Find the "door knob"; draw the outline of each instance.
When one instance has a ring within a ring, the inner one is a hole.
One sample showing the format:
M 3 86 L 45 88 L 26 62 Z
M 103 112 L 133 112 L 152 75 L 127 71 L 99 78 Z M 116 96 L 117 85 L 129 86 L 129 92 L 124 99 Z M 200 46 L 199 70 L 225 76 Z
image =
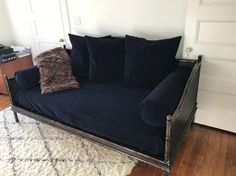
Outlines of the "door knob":
M 186 49 L 186 53 L 191 53 L 193 50 L 193 48 L 191 47 L 187 47 Z
M 62 38 L 60 38 L 59 41 L 60 43 L 64 43 L 66 41 Z

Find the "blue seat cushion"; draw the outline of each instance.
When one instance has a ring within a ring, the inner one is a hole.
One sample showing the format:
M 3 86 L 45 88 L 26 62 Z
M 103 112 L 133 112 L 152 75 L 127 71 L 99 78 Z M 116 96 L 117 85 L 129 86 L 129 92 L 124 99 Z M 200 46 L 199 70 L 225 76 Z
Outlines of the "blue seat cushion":
M 143 99 L 151 92 L 147 89 L 133 88 L 128 88 L 118 84 L 106 84 L 85 82 L 81 82 L 81 89 L 67 90 L 50 94 L 41 95 L 39 87 L 26 90 L 19 90 L 18 95 L 19 105 L 31 111 L 42 114 L 58 121 L 63 122 L 74 127 L 96 134 L 105 138 L 108 138 L 122 145 L 130 147 L 143 152 L 157 156 L 163 155 L 164 149 L 164 143 L 165 129 L 157 127 L 150 126 L 143 122 L 138 112 L 138 108 Z

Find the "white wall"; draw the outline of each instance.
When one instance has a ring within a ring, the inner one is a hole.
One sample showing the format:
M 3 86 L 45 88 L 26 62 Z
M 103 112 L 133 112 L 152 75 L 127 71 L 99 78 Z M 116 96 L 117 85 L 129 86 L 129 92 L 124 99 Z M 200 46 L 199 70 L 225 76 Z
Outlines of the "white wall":
M 155 39 L 171 37 L 184 34 L 185 17 L 186 7 L 186 0 L 67 0 L 69 19 L 71 30 L 72 33 L 94 35 L 105 35 L 110 34 L 118 36 L 123 36 L 126 34 L 144 37 L 148 39 Z M 14 38 L 15 44 L 26 45 L 30 45 L 33 47 L 34 42 L 32 36 L 29 19 L 28 14 L 27 16 L 26 0 L 2 0 L 7 2 L 13 29 Z M 81 17 L 81 25 L 75 25 L 75 17 Z M 181 46 L 178 56 L 182 56 L 182 48 Z
M 20 45 L 31 46 L 34 50 L 34 42 L 32 32 L 31 33 L 30 21 L 28 13 L 27 4 L 26 5 L 27 0 L 0 0 L 1 1 L 5 1 L 6 5 L 6 9 L 8 13 L 10 20 L 10 24 L 12 28 L 13 43 L 16 45 Z
M 71 29 L 72 33 L 82 34 L 99 35 L 105 35 L 110 34 L 114 35 L 123 36 L 126 34 L 138 36 L 145 37 L 149 39 L 156 39 L 170 37 L 184 34 L 185 21 L 186 7 L 186 0 L 67 0 Z M 77 17 L 81 17 L 81 25 L 75 25 L 75 18 L 79 18 Z M 178 55 L 182 55 L 182 45 Z
M 5 2 L 4 0 L 0 0 L 0 43 L 3 44 L 9 45 L 13 43 L 13 38 L 11 28 L 9 21 L 9 18 L 8 14 L 6 10 Z

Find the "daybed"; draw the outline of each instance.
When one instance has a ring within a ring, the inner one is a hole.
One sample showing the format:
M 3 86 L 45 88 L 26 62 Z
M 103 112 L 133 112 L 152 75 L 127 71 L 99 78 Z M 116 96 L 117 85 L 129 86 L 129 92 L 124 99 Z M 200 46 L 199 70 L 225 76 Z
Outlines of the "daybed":
M 33 82 L 39 83 L 39 72 L 37 67 L 28 68 L 17 73 L 15 78 L 6 78 L 7 83 L 11 100 L 11 108 L 14 113 L 16 121 L 19 122 L 17 112 L 35 119 L 66 130 L 87 139 L 136 158 L 140 160 L 151 164 L 162 169 L 167 176 L 175 157 L 177 151 L 186 132 L 193 122 L 195 113 L 197 108 L 197 94 L 201 62 L 201 56 L 196 60 L 187 60 L 181 59 L 176 61 L 177 66 L 157 85 L 153 88 L 145 88 L 126 86 L 121 83 L 116 82 L 112 83 L 93 81 L 86 79 L 79 79 L 81 88 L 61 91 L 43 95 L 41 94 L 39 85 L 35 86 L 27 85 Z M 25 88 L 19 85 L 20 80 L 27 84 Z M 72 51 L 67 50 L 68 54 Z

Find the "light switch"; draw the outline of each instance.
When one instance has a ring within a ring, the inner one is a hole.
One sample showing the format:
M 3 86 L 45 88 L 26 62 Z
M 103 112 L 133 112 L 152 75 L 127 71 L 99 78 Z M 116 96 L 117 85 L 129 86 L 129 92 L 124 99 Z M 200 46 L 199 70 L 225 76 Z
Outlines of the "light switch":
M 76 25 L 81 25 L 81 16 L 78 16 L 74 17 L 75 26 Z

